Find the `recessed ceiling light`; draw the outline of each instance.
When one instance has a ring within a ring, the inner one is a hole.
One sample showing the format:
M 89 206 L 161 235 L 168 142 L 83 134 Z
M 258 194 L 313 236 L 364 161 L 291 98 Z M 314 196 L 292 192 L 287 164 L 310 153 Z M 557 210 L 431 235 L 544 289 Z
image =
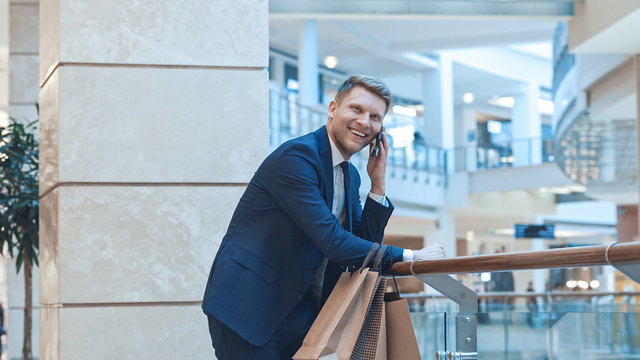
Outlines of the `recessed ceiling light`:
M 463 98 L 463 102 L 467 104 L 471 104 L 474 100 L 474 95 L 472 93 L 468 92 L 464 94 L 462 100 Z
M 325 57 L 324 61 L 324 65 L 328 68 L 330 69 L 334 69 L 338 64 L 338 60 L 337 57 L 333 56 L 330 55 L 330 56 Z

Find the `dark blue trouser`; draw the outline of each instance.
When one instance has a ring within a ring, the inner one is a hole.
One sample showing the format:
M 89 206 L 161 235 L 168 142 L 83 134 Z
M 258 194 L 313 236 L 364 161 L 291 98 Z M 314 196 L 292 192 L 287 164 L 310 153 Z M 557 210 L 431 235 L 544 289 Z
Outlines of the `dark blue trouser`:
M 295 353 L 300 347 L 305 336 L 317 315 L 310 292 L 308 292 L 281 323 L 267 343 L 262 346 L 252 345 L 211 315 L 207 314 L 209 325 L 209 330 L 216 357 L 220 360 L 290 360 Z

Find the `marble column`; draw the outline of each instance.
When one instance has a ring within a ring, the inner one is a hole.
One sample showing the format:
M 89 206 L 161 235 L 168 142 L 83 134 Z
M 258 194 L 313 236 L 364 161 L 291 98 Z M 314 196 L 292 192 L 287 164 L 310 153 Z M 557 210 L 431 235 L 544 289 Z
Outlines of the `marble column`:
M 9 116 L 23 123 L 28 123 L 38 118 L 37 110 L 35 105 L 38 101 L 38 65 L 39 61 L 38 50 L 39 46 L 38 35 L 39 0 L 10 0 L 9 5 L 9 19 L 8 108 Z M 25 299 L 24 272 L 16 273 L 15 259 L 7 262 L 7 289 L 8 295 L 7 302 L 8 310 L 7 342 L 8 359 L 22 358 Z M 32 330 L 31 355 L 37 358 L 39 354 L 39 325 L 40 306 L 38 300 L 38 274 L 39 268 L 34 266 L 32 270 Z
M 42 0 L 40 9 L 41 197 L 41 231 L 40 300 L 43 305 L 40 326 L 40 359 L 210 359 L 214 357 L 200 304 L 208 272 L 236 204 L 251 176 L 268 151 L 268 4 L 267 0 L 169 1 L 140 2 L 133 0 Z

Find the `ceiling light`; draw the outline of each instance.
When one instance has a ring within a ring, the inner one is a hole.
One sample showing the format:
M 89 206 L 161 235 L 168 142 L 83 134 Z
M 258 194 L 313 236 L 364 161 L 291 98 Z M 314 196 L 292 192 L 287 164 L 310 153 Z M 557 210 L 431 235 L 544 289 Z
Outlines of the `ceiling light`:
M 582 280 L 581 280 L 579 281 L 578 282 L 578 286 L 582 289 L 586 289 L 584 290 L 588 289 L 589 285 L 586 281 Z
M 572 289 L 578 286 L 578 282 L 574 280 L 570 280 L 566 282 L 566 287 L 570 289 Z
M 485 272 L 486 273 L 481 273 L 481 280 L 484 282 L 489 282 L 491 279 L 491 273 Z
M 592 280 L 590 283 L 590 287 L 594 289 L 595 289 L 599 288 L 600 284 L 598 280 Z
M 327 68 L 332 69 L 333 69 L 338 65 L 338 61 L 337 57 L 333 56 L 326 56 L 324 60 L 324 64 Z
M 509 108 L 513 108 L 515 101 L 514 97 L 507 96 L 509 97 L 495 97 L 489 100 L 489 104 L 496 105 L 502 107 Z
M 464 103 L 466 104 L 470 104 L 473 103 L 474 99 L 474 95 L 472 93 L 468 92 L 464 94 L 462 98 Z

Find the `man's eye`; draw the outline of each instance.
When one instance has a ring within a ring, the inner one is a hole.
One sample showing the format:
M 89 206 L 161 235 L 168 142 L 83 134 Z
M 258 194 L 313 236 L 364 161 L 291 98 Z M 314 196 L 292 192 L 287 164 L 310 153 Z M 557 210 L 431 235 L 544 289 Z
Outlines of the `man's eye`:
M 358 106 L 354 106 L 353 109 L 356 111 L 360 111 L 360 108 Z

